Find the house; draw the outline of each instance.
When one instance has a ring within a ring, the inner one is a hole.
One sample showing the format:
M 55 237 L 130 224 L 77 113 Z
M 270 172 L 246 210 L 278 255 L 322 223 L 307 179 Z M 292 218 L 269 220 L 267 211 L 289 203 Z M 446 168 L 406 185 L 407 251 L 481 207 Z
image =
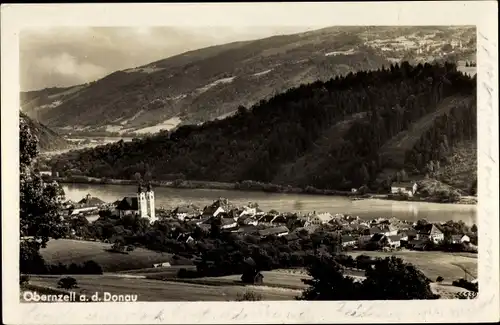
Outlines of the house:
M 295 233 L 289 233 L 291 234 L 284 235 L 283 238 L 288 242 L 293 242 L 298 240 L 301 238 Z
M 95 207 L 85 207 L 81 208 L 69 209 L 70 213 L 68 214 L 72 217 L 80 215 L 87 215 L 93 213 L 95 213 L 99 211 L 99 208 L 94 206 Z
M 348 235 L 343 235 L 341 238 L 342 247 L 352 247 L 356 245 L 356 241 L 352 236 Z
M 359 247 L 363 247 L 369 242 L 372 237 L 372 235 L 362 235 L 358 237 L 358 245 Z
M 244 207 L 242 212 L 240 213 L 239 217 L 248 216 L 253 216 L 257 213 L 256 208 L 254 208 Z
M 231 204 L 230 204 L 228 200 L 224 198 L 219 198 L 219 199 L 215 201 L 210 205 L 205 207 L 203 211 L 203 215 L 206 216 L 210 216 L 214 217 L 218 215 L 219 213 L 224 212 L 228 212 L 236 208 Z
M 380 249 L 386 245 L 388 241 L 387 236 L 381 233 L 377 233 L 379 234 L 374 234 L 366 244 L 366 248 L 371 249 Z
M 417 239 L 420 240 L 427 241 L 431 241 L 437 244 L 438 243 L 442 242 L 444 239 L 444 233 L 434 224 L 427 224 L 418 229 L 417 234 Z
M 169 267 L 172 265 L 168 262 L 164 262 L 162 263 L 157 263 L 153 264 L 154 269 L 155 268 L 160 267 Z
M 401 247 L 401 237 L 397 235 L 390 235 L 392 236 L 387 236 L 387 242 L 388 246 L 392 248 L 396 248 Z
M 276 225 L 286 225 L 287 221 L 286 217 L 282 215 L 277 215 L 272 221 L 271 219 L 271 224 Z
M 306 222 L 310 224 L 317 225 L 319 225 L 323 223 L 323 221 L 318 215 L 314 214 L 315 215 L 311 215 L 306 218 Z M 327 222 L 330 220 L 326 221 Z
M 77 203 L 80 207 L 90 207 L 90 206 L 94 207 L 98 207 L 104 204 L 105 204 L 105 202 L 99 198 L 93 197 L 89 194 L 87 194 L 86 197 L 81 200 Z
M 254 234 L 258 233 L 258 228 L 254 226 L 244 226 L 234 230 L 232 230 L 230 231 L 234 233 L 249 234 Z
M 381 228 L 376 226 L 369 228 L 369 234 L 372 235 L 381 234 L 382 232 Z
M 259 219 L 258 217 L 258 223 L 261 224 L 268 224 L 270 225 L 272 221 L 275 217 L 275 215 L 271 214 L 264 214 L 266 215 L 262 215 Z
M 422 240 L 414 239 L 408 241 L 407 246 L 408 248 L 418 250 L 425 250 L 428 243 L 428 241 L 426 240 Z
M 119 216 L 122 217 L 126 215 L 134 215 L 138 214 L 138 198 L 129 196 L 130 197 L 125 197 L 120 201 L 116 207 L 116 209 L 119 213 Z
M 452 235 L 451 238 L 451 243 L 453 244 L 466 243 L 470 243 L 470 237 L 466 235 Z
M 386 236 L 393 236 L 397 235 L 398 229 L 394 225 L 388 224 L 390 225 L 385 225 L 381 227 L 380 228 L 382 233 Z
M 213 206 L 207 206 L 203 211 L 203 212 L 202 216 L 205 217 L 209 216 L 211 217 L 215 217 L 219 215 L 220 213 L 224 213 L 226 212 L 222 207 L 218 206 Z
M 280 227 L 274 227 L 268 228 L 261 230 L 258 231 L 258 234 L 262 237 L 267 237 L 273 235 L 278 237 L 286 235 L 289 233 L 289 229 L 287 227 L 283 226 L 278 226 Z
M 192 218 L 197 216 L 201 213 L 195 208 L 191 206 L 185 206 L 183 207 L 178 207 L 172 211 L 172 212 L 176 218 L 182 221 L 188 218 Z
M 258 221 L 254 216 L 250 215 L 242 215 L 244 216 L 240 216 L 237 220 L 237 224 L 238 223 L 242 225 L 250 225 L 257 226 L 258 222 Z
M 299 233 L 303 231 L 308 232 L 306 233 L 311 234 L 315 232 L 319 227 L 318 225 L 310 224 L 309 225 L 305 225 L 302 227 L 298 227 L 293 230 L 293 233 Z
M 391 194 L 399 194 L 404 193 L 402 194 L 407 194 L 411 197 L 416 193 L 417 189 L 418 186 L 416 182 L 396 182 L 391 184 Z
M 408 238 L 408 240 L 411 240 L 416 239 L 416 238 L 418 234 L 416 230 L 414 229 L 409 229 L 405 231 L 406 234 Z
M 221 224 L 220 228 L 223 229 L 229 229 L 236 228 L 237 226 L 237 221 L 236 221 L 232 218 L 221 218 Z
M 317 216 L 321 221 L 321 223 L 325 224 L 329 222 L 329 221 L 333 219 L 333 215 L 331 213 L 325 212 L 327 213 L 321 213 L 317 214 Z

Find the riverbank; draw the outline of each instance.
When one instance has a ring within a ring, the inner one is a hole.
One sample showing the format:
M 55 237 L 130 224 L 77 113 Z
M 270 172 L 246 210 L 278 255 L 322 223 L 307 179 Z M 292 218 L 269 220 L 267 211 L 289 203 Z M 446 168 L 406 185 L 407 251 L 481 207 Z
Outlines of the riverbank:
M 386 194 L 373 194 L 367 193 L 362 195 L 348 191 L 330 190 L 311 187 L 301 188 L 268 183 L 263 183 L 249 180 L 235 183 L 205 181 L 183 180 L 152 180 L 151 185 L 155 187 L 160 187 L 180 189 L 196 189 L 219 190 L 232 190 L 274 193 L 291 194 L 312 195 L 333 196 L 350 198 L 354 200 L 374 199 L 379 200 L 420 202 L 450 204 L 463 204 L 472 205 L 477 204 L 477 198 L 469 196 L 461 197 L 459 201 L 455 202 L 443 202 L 437 199 L 430 197 L 421 197 L 417 196 L 411 197 L 402 197 Z M 74 176 L 70 177 L 51 177 L 49 178 L 63 184 L 88 184 L 111 185 L 136 185 L 138 181 L 134 180 L 113 179 L 82 176 Z
M 369 194 L 361 196 L 351 192 L 346 191 L 317 189 L 312 187 L 300 188 L 267 183 L 263 183 L 252 181 L 246 181 L 233 183 L 223 182 L 204 181 L 184 180 L 151 180 L 151 185 L 155 187 L 161 187 L 183 189 L 202 189 L 225 190 L 231 190 L 252 191 L 278 193 L 320 195 L 324 195 L 371 198 Z M 62 184 L 90 184 L 113 185 L 136 185 L 138 181 L 134 180 L 113 179 L 82 176 L 73 176 L 71 177 L 50 177 L 50 179 Z

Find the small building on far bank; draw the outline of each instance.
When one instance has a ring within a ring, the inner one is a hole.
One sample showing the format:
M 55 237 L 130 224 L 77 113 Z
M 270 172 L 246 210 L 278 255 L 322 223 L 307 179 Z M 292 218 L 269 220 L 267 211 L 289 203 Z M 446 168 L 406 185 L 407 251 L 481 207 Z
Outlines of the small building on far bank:
M 470 237 L 466 235 L 452 235 L 451 238 L 451 243 L 454 244 L 466 243 L 470 243 Z
M 411 197 L 416 193 L 418 187 L 416 182 L 395 182 L 391 184 L 391 194 L 406 194 Z

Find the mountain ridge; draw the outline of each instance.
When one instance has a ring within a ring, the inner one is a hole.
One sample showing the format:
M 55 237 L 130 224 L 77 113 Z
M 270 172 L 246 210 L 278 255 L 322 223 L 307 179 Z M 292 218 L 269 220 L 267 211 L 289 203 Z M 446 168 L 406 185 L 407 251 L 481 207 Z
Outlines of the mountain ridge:
M 407 27 L 396 28 L 378 27 L 354 27 L 331 27 L 297 34 L 281 35 L 255 40 L 229 43 L 186 52 L 137 67 L 114 72 L 97 81 L 68 88 L 31 104 L 25 103 L 23 109 L 29 116 L 34 117 L 59 132 L 106 132 L 120 134 L 158 131 L 163 128 L 170 129 L 186 124 L 200 123 L 232 114 L 241 106 L 248 107 L 287 89 L 319 80 L 325 81 L 336 75 L 345 75 L 349 72 L 375 70 L 408 56 L 424 60 L 430 56 L 443 57 L 442 48 L 450 39 L 473 44 L 464 48 L 456 46 L 454 55 L 458 58 L 473 56 L 474 28 L 442 28 L 430 27 L 426 29 Z M 424 38 L 416 33 L 429 36 L 423 46 L 415 40 Z

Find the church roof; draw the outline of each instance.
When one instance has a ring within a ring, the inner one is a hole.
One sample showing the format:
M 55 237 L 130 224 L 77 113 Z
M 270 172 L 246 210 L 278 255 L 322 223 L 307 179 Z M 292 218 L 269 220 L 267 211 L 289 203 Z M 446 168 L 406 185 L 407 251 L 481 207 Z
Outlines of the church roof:
M 137 197 L 124 197 L 121 201 L 117 206 L 116 209 L 119 210 L 138 210 L 138 201 Z

